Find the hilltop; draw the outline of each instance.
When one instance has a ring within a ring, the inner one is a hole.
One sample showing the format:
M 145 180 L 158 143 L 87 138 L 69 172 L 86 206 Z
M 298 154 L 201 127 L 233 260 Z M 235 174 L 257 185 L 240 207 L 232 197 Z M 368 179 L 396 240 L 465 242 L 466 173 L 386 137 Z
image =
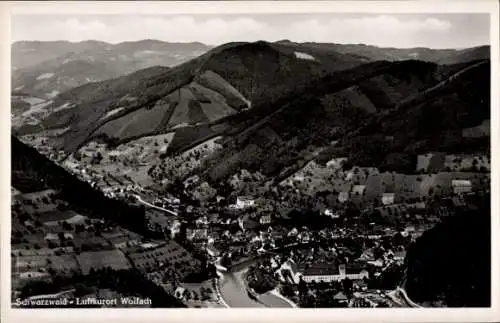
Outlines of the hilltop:
M 380 47 L 363 44 L 346 44 L 324 43 L 307 42 L 303 43 L 295 43 L 287 40 L 283 40 L 276 43 L 288 46 L 306 48 L 326 51 L 327 50 L 347 54 L 363 56 L 370 60 L 385 60 L 389 61 L 410 60 L 418 60 L 436 63 L 445 65 L 463 63 L 470 61 L 490 58 L 490 46 L 486 45 L 463 49 L 434 49 L 421 47 L 409 48 L 402 48 Z
M 34 117 L 39 114 L 40 126 L 30 125 L 18 128 L 16 133 L 23 134 L 44 129 L 60 129 L 70 126 L 70 130 L 61 136 L 61 145 L 69 154 L 94 136 L 111 138 L 122 142 L 150 134 L 164 133 L 172 131 L 179 127 L 185 128 L 189 126 L 212 124 L 226 117 L 281 96 L 293 90 L 299 84 L 306 84 L 309 80 L 339 69 L 346 69 L 361 63 L 360 58 L 334 53 L 327 53 L 315 59 L 297 57 L 296 53 L 280 46 L 263 42 L 255 43 L 231 43 L 216 48 L 190 61 L 163 71 L 150 69 L 112 80 L 82 86 L 61 94 L 31 112 L 24 113 Z
M 63 92 L 86 83 L 95 82 L 118 77 L 138 70 L 155 66 L 175 66 L 198 56 L 208 51 L 211 47 L 200 43 L 171 43 L 152 40 L 144 40 L 133 42 L 126 42 L 115 44 L 93 41 L 73 43 L 67 42 L 17 42 L 12 45 L 12 92 L 43 98 L 50 99 Z

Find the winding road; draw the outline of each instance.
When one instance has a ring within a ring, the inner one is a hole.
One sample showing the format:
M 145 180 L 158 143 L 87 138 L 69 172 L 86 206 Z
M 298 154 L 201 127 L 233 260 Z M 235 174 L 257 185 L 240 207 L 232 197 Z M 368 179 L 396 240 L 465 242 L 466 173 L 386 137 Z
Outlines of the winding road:
M 134 195 L 138 202 L 139 202 L 149 207 L 166 212 L 175 216 L 178 216 L 178 213 L 174 211 L 170 210 L 160 207 L 157 206 L 145 201 L 138 195 Z

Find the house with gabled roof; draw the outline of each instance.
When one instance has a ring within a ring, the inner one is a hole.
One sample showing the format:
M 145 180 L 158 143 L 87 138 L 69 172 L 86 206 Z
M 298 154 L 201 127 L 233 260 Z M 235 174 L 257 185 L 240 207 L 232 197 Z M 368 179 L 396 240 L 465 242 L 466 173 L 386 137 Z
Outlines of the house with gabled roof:
M 338 200 L 340 203 L 344 203 L 348 201 L 349 199 L 349 192 L 343 191 L 345 192 L 340 192 L 338 195 Z
M 352 191 L 353 195 L 358 196 L 363 196 L 365 192 L 366 188 L 366 186 L 364 185 L 354 185 L 352 189 Z
M 452 180 L 452 185 L 453 191 L 455 194 L 459 194 L 468 193 L 472 191 L 472 184 L 470 180 Z
M 395 193 L 384 193 L 382 194 L 382 198 L 381 200 L 383 205 L 390 205 L 394 204 L 395 200 Z

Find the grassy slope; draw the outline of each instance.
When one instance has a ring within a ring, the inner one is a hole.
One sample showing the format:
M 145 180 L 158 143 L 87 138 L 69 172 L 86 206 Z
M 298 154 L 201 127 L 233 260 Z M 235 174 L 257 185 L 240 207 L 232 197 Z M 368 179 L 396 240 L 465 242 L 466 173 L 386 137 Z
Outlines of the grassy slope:
M 215 88 L 223 87 L 222 95 L 227 94 L 226 104 L 236 106 L 236 100 L 245 102 L 241 95 L 228 85 L 233 86 L 252 101 L 265 102 L 273 95 L 278 96 L 298 82 L 304 83 L 305 75 L 317 76 L 337 68 L 346 68 L 357 61 L 345 55 L 335 55 L 336 59 L 325 64 L 297 59 L 290 53 L 283 52 L 279 46 L 261 42 L 246 44 L 227 44 L 219 47 L 208 53 L 186 63 L 165 71 L 159 68 L 140 71 L 131 75 L 113 80 L 87 85 L 64 93 L 58 97 L 54 103 L 60 105 L 68 100 L 79 105 L 71 111 L 58 111 L 41 122 L 46 129 L 61 128 L 71 125 L 71 129 L 61 137 L 60 146 L 69 153 L 75 150 L 87 141 L 93 133 L 107 122 L 121 117 L 138 109 L 148 109 L 155 105 L 157 101 L 166 97 L 176 90 L 188 86 L 197 75 L 218 74 L 228 83 L 224 85 L 224 81 L 217 82 Z M 189 103 L 189 99 L 180 101 L 177 110 L 165 112 L 172 115 L 169 119 L 176 115 L 176 111 L 193 117 L 195 122 L 214 119 L 204 113 L 199 113 L 200 107 L 195 103 Z M 35 127 L 26 126 L 16 130 L 20 134 L 40 130 Z M 105 120 L 101 118 L 112 110 L 120 107 L 124 109 Z M 144 127 L 144 135 L 151 134 L 151 127 Z M 127 95 L 135 100 L 122 100 Z M 169 130 L 164 127 L 156 132 Z M 163 126 L 168 121 L 163 117 Z M 268 91 L 272 86 L 276 91 Z

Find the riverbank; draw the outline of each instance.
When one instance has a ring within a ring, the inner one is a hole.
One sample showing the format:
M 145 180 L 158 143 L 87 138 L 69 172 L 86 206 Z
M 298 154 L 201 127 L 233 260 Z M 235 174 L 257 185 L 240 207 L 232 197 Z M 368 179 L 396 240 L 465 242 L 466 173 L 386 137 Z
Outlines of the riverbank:
M 293 308 L 298 308 L 299 306 L 297 305 L 292 301 L 281 294 L 279 292 L 277 288 L 274 289 L 269 292 L 269 293 L 281 299 L 286 302 Z

